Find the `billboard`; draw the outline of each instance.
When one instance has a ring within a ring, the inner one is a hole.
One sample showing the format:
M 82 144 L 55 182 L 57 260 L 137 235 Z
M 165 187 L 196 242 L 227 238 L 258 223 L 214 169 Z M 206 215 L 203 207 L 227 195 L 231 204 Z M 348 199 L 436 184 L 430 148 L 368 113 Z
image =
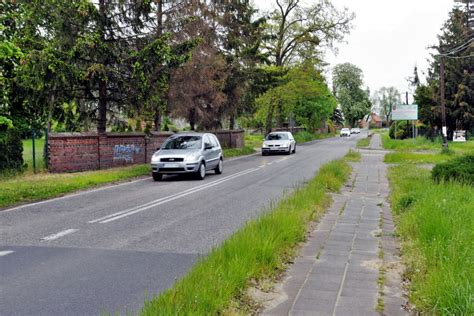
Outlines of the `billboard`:
M 414 104 L 408 105 L 403 104 L 399 105 L 393 105 L 392 108 L 392 120 L 418 120 L 418 105 Z

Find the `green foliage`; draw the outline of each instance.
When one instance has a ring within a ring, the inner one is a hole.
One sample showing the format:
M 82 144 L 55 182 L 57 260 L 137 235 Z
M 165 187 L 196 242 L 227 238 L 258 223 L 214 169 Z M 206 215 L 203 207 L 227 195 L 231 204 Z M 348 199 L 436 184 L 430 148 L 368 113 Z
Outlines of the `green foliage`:
M 393 211 L 396 215 L 397 231 L 402 241 L 402 251 L 404 260 L 407 267 L 406 275 L 410 281 L 409 290 L 409 297 L 411 302 L 416 308 L 415 313 L 434 315 L 472 315 L 474 311 L 473 291 L 474 279 L 474 230 L 474 187 L 454 182 L 433 182 L 429 171 L 412 165 L 403 164 L 399 166 L 390 168 L 389 175 L 392 191 L 391 200 Z
M 333 72 L 333 86 L 336 98 L 340 105 L 346 121 L 351 126 L 356 126 L 356 123 L 370 113 L 372 105 L 369 99 L 369 92 L 363 89 L 363 77 L 362 70 L 353 64 L 347 63 L 335 65 Z
M 395 139 L 405 139 L 410 137 L 412 128 L 411 124 L 407 123 L 407 121 L 394 121 L 391 125 L 389 130 L 389 134 L 390 138 Z
M 22 151 L 23 152 L 22 140 L 21 142 L 20 132 L 15 128 L 10 120 L 4 117 L 0 116 L 0 172 L 5 172 L 11 170 L 22 170 L 24 166 Z
M 315 65 L 310 62 L 306 62 L 301 65 L 290 69 L 284 78 L 284 83 L 269 90 L 258 98 L 256 102 L 260 107 L 257 112 L 257 118 L 263 123 L 268 119 L 270 112 L 275 111 L 277 116 L 285 120 L 294 119 L 297 125 L 306 127 L 308 130 L 313 131 L 324 123 L 331 115 L 336 107 L 336 100 L 332 95 L 322 75 L 315 69 Z
M 331 200 L 328 191 L 337 191 L 348 177 L 351 169 L 346 162 L 339 160 L 328 163 L 321 168 L 317 176 L 306 185 L 285 198 L 263 216 L 258 219 L 251 221 L 216 248 L 206 257 L 201 259 L 186 276 L 175 284 L 172 288 L 150 301 L 146 301 L 140 315 L 221 315 L 225 314 L 231 300 L 237 297 L 243 292 L 250 281 L 276 276 L 284 268 L 284 264 L 294 253 L 295 247 L 304 239 L 309 222 L 320 217 L 324 210 Z
M 449 55 L 456 58 L 445 58 L 445 77 L 446 123 L 448 130 L 448 137 L 451 138 L 452 132 L 459 129 L 470 131 L 474 126 L 474 72 L 472 67 L 473 61 L 472 56 L 474 53 L 474 47 L 471 45 L 467 45 L 470 37 L 472 39 L 473 31 L 467 25 L 468 13 L 458 8 L 454 8 L 449 15 L 448 19 L 444 24 L 442 32 L 438 37 L 440 42 L 439 45 L 445 52 L 457 51 Z M 440 87 L 440 58 L 434 58 L 433 62 L 431 63 L 427 78 L 427 83 L 418 87 L 415 94 L 415 100 L 419 107 L 419 116 L 421 121 L 431 129 L 437 126 L 439 131 L 441 126 Z M 455 50 L 460 47 L 465 49 Z
M 474 185 L 474 154 L 469 154 L 462 156 L 458 157 L 446 162 L 437 164 L 432 170 L 432 176 L 433 180 L 437 182 L 444 181 L 455 181 L 472 185 Z

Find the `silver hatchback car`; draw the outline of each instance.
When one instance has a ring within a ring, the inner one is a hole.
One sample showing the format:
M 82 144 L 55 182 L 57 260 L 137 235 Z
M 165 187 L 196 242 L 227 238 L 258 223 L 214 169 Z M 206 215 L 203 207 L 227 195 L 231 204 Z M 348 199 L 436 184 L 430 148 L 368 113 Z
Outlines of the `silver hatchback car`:
M 152 173 L 153 179 L 157 181 L 161 180 L 164 174 L 193 174 L 196 178 L 201 180 L 205 178 L 206 171 L 210 170 L 214 170 L 217 175 L 223 173 L 223 152 L 217 137 L 211 133 L 180 133 L 171 136 L 162 144 L 161 148 L 154 153 L 151 159 Z

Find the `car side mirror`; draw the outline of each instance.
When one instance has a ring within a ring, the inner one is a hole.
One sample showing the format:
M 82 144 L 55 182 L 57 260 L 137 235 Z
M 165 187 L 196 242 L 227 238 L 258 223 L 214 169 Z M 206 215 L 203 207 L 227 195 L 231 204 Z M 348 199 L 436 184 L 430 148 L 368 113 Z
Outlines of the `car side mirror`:
M 214 147 L 212 145 L 208 144 L 206 144 L 204 149 L 207 150 L 211 149 Z

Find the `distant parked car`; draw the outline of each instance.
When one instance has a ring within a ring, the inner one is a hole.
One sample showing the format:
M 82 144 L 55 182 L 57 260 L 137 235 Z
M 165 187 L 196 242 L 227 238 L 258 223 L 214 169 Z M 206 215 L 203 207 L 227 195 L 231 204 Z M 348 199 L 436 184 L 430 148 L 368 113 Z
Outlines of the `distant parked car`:
M 204 179 L 208 170 L 214 170 L 217 175 L 223 173 L 223 152 L 217 137 L 211 133 L 180 133 L 171 136 L 164 142 L 160 149 L 153 154 L 151 161 L 153 179 L 157 181 L 161 180 L 164 174 L 193 174 L 198 179 Z
M 360 134 L 360 129 L 358 128 L 353 128 L 350 130 L 351 134 Z
M 345 136 L 349 137 L 351 136 L 351 132 L 349 128 L 342 128 L 340 132 L 340 137 L 345 137 Z
M 285 153 L 289 155 L 296 152 L 296 142 L 291 132 L 272 132 L 267 135 L 262 145 L 262 155 L 266 155 L 270 153 Z

